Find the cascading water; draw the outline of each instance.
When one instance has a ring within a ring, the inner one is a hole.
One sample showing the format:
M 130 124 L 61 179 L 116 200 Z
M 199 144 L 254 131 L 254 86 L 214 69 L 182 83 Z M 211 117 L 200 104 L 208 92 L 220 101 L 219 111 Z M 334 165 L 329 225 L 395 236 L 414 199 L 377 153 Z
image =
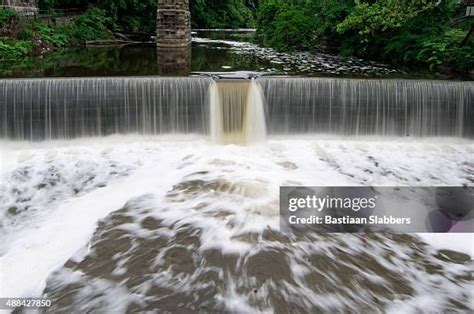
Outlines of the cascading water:
M 439 136 L 474 138 L 474 83 L 464 82 L 397 80 L 345 79 L 319 78 L 265 78 L 259 80 L 268 106 L 267 127 L 270 134 L 285 134 L 312 133 L 341 135 L 407 136 L 428 137 Z
M 290 78 L 258 79 L 254 81 L 214 81 L 203 78 L 93 78 L 21 80 L 0 80 L 0 297 L 40 297 L 52 300 L 51 312 L 147 312 L 301 312 L 473 312 L 471 256 L 430 246 L 415 236 L 387 232 L 351 235 L 306 233 L 288 234 L 280 232 L 279 208 L 279 186 L 380 186 L 471 186 L 474 181 L 473 140 L 473 84 L 458 82 L 447 82 Z M 159 134 L 178 133 L 198 133 L 204 135 L 180 142 L 171 137 L 119 136 L 70 141 L 27 143 L 15 141 L 98 137 L 119 133 Z M 216 143 L 251 143 L 264 139 L 266 126 L 270 134 L 336 134 L 337 139 L 325 139 L 320 136 L 272 138 L 262 145 L 213 145 L 205 135 L 211 134 Z M 436 139 L 384 140 L 381 136 L 436 136 Z M 472 239 L 444 238 L 460 247 L 472 247 Z M 378 140 L 346 139 L 344 135 L 376 135 Z M 469 137 L 465 139 L 444 138 L 440 136 Z
M 222 144 L 249 144 L 261 141 L 265 138 L 266 134 L 264 103 L 260 88 L 254 81 L 250 82 L 246 81 L 220 81 L 212 84 L 210 90 L 211 137 L 214 142 Z
M 16 140 L 32 140 L 61 139 L 133 133 L 148 134 L 189 133 L 206 133 L 208 128 L 207 107 L 208 90 L 211 80 L 207 78 L 169 78 L 137 77 L 135 78 L 96 78 L 0 80 L 0 138 Z
M 372 136 L 459 137 L 474 138 L 474 85 L 468 82 L 310 78 L 266 78 L 249 81 L 213 81 L 209 78 L 138 78 L 97 78 L 0 80 L 0 138 L 14 140 L 42 140 L 85 137 L 132 133 L 149 134 L 189 133 L 210 134 L 214 141 L 220 143 L 249 143 L 261 141 L 267 134 L 329 134 L 348 136 L 368 135 Z

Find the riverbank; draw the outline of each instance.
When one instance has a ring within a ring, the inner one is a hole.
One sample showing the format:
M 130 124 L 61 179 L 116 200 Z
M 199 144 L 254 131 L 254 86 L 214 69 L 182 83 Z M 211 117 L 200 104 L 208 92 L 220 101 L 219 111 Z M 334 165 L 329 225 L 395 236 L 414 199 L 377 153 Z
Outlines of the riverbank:
M 344 57 L 328 54 L 303 52 L 299 53 L 291 53 L 279 52 L 274 49 L 262 47 L 252 42 L 251 34 L 242 34 L 225 33 L 225 40 L 202 37 L 219 38 L 220 34 L 206 31 L 195 34 L 192 45 L 184 56 L 186 62 L 182 63 L 183 71 L 177 72 L 178 67 L 164 75 L 199 75 L 218 72 L 232 75 L 236 72 L 258 72 L 258 75 L 322 77 L 379 78 L 405 79 L 466 80 L 473 79 L 468 77 L 459 77 L 455 72 L 451 75 L 426 70 L 412 71 L 408 69 L 393 67 L 386 64 L 367 61 L 360 58 Z M 155 76 L 163 75 L 165 66 L 160 62 L 168 55 L 172 56 L 177 55 L 181 51 L 159 51 L 153 43 L 128 44 L 114 45 L 67 47 L 54 50 L 40 56 L 29 56 L 17 62 L 6 64 L 0 64 L 0 77 L 6 78 L 61 77 L 120 76 Z
M 113 40 L 114 36 L 108 28 L 110 22 L 103 11 L 94 8 L 90 8 L 81 15 L 79 15 L 66 21 L 60 21 L 50 17 L 47 21 L 43 21 L 40 17 L 32 19 L 22 16 L 18 13 L 10 9 L 0 8 L 0 61 L 5 64 L 14 64 L 20 62 L 28 57 L 37 56 L 41 56 L 49 52 L 68 47 L 76 47 L 83 46 L 87 41 L 102 40 Z
M 428 69 L 459 77 L 474 77 L 474 40 L 468 36 L 469 30 L 474 23 L 473 19 L 465 19 L 460 23 L 454 24 L 455 17 L 464 16 L 466 9 L 454 1 L 417 1 L 410 0 L 396 1 L 381 0 L 372 2 L 339 0 L 330 2 L 324 1 L 315 1 L 299 2 L 288 0 L 264 0 L 260 2 L 257 37 L 260 44 L 285 52 L 300 51 L 320 52 L 325 51 L 346 56 L 354 56 L 364 59 L 387 63 L 393 66 L 414 69 Z
M 272 15 L 265 10 L 273 7 L 264 0 L 259 7 L 260 11 L 258 29 L 216 29 L 211 30 L 198 28 L 194 46 L 188 72 L 225 71 L 258 71 L 281 75 L 376 77 L 474 80 L 474 40 L 469 40 L 466 45 L 461 45 L 462 38 L 469 26 L 469 22 L 455 27 L 446 26 L 449 17 L 457 11 L 452 6 L 432 8 L 428 11 L 441 19 L 436 32 L 424 30 L 433 23 L 433 19 L 419 24 L 420 30 L 414 30 L 413 25 L 425 12 L 405 26 L 396 27 L 381 33 L 376 33 L 358 43 L 352 42 L 360 36 L 348 30 L 342 31 L 342 23 L 355 12 L 353 5 L 337 9 L 332 20 L 326 15 L 319 16 L 321 20 L 307 19 L 301 21 L 297 18 L 308 8 L 281 6 Z M 44 74 L 52 71 L 43 72 L 44 63 L 56 69 L 54 62 L 71 64 L 74 68 L 98 63 L 93 59 L 87 59 L 91 54 L 87 46 L 93 45 L 120 46 L 131 43 L 123 34 L 126 25 L 120 25 L 105 11 L 95 8 L 90 8 L 83 14 L 55 24 L 54 19 L 47 23 L 36 20 L 21 20 L 13 13 L 0 9 L 0 58 L 4 66 L 0 70 L 0 77 L 58 76 L 64 74 Z M 140 61 L 156 70 L 134 70 L 131 75 L 161 75 L 156 65 L 157 55 L 151 51 L 153 44 L 152 32 L 135 32 L 130 34 L 146 34 L 149 45 L 146 55 L 153 59 Z M 114 59 L 130 49 L 123 50 L 119 47 L 109 47 L 108 51 L 115 50 L 114 54 L 104 52 L 100 55 L 114 56 L 110 61 L 100 56 L 101 66 L 118 67 Z M 94 71 L 93 75 L 122 75 L 114 71 Z M 363 71 L 352 71 L 354 63 L 365 64 Z M 210 61 L 202 58 L 202 50 L 209 50 Z M 81 60 L 77 64 L 61 57 L 66 56 Z M 211 64 L 216 56 L 218 65 Z M 318 22 L 326 25 L 322 30 Z M 226 55 L 226 61 L 222 60 L 221 55 Z M 37 64 L 42 64 L 40 69 L 36 69 Z M 333 5 L 328 4 L 330 12 Z M 256 62 L 258 69 L 252 66 Z M 24 68 L 36 68 L 30 71 Z M 180 71 L 180 76 L 187 71 Z

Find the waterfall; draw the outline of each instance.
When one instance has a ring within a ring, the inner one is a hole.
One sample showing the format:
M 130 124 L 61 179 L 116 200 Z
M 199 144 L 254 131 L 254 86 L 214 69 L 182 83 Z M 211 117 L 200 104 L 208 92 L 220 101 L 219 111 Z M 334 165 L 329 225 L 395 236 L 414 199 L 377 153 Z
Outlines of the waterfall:
M 38 140 L 61 139 L 131 133 L 150 134 L 179 133 L 208 133 L 207 101 L 208 91 L 211 80 L 207 78 L 170 78 L 136 77 L 134 78 L 88 78 L 58 79 L 26 79 L 0 80 L 0 138 L 19 140 Z
M 259 80 L 268 106 L 267 125 L 270 134 L 284 134 L 307 133 L 346 135 L 406 136 L 429 137 L 435 136 L 474 137 L 474 83 L 466 82 L 399 80 L 343 79 L 321 78 L 267 78 Z
M 474 138 L 474 84 L 470 82 L 312 78 L 263 78 L 252 81 L 226 80 L 214 81 L 210 78 L 192 77 L 184 78 L 129 77 L 123 78 L 19 79 L 0 80 L 0 140 L 47 140 L 134 133 L 145 134 L 191 133 L 210 134 L 214 142 L 245 144 L 261 141 L 266 135 L 293 134 L 332 134 L 340 136 L 394 136 L 435 137 L 440 136 Z
M 247 102 L 249 109 L 248 108 L 247 125 L 247 143 L 256 143 L 264 140 L 267 134 L 266 125 L 265 107 L 265 103 L 262 91 L 260 86 L 253 80 L 250 85 L 249 98 Z
M 231 81 L 215 81 L 211 86 L 210 91 L 211 137 L 214 142 L 222 144 L 250 144 L 258 142 L 264 139 L 266 134 L 264 104 L 261 91 L 259 85 L 253 81 Z

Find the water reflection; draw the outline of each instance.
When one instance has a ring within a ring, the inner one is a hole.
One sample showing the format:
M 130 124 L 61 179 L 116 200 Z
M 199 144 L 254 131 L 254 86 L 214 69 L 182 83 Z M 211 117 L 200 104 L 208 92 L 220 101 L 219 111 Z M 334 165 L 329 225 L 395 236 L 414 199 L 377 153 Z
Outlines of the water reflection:
M 182 49 L 157 49 L 154 44 L 148 44 L 102 47 L 86 47 L 61 50 L 49 53 L 43 56 L 31 57 L 16 63 L 0 63 L 0 78 L 39 77 L 83 77 L 106 76 L 186 76 L 193 72 L 219 72 L 254 71 L 285 75 L 376 78 L 444 78 L 434 73 L 409 73 L 378 64 L 356 59 L 345 59 L 340 57 L 324 54 L 311 54 L 299 53 L 287 54 L 278 52 L 252 44 L 248 33 L 229 34 L 225 33 L 216 35 L 197 33 L 208 38 L 195 37 L 192 46 Z M 225 39 L 212 39 L 216 37 Z
M 165 76 L 186 76 L 190 74 L 191 70 L 191 62 L 192 50 L 191 45 L 184 47 L 158 47 L 157 50 L 158 74 Z
M 193 45 L 178 51 L 174 48 L 170 50 L 157 49 L 155 45 L 130 45 L 118 47 L 95 47 L 67 49 L 50 53 L 41 57 L 29 58 L 14 64 L 0 64 L 0 77 L 76 77 L 111 76 L 184 75 L 189 75 L 190 72 L 254 70 L 275 68 L 275 65 L 266 60 L 262 60 L 256 56 L 241 55 L 227 49 L 225 44 L 213 44 L 193 43 Z

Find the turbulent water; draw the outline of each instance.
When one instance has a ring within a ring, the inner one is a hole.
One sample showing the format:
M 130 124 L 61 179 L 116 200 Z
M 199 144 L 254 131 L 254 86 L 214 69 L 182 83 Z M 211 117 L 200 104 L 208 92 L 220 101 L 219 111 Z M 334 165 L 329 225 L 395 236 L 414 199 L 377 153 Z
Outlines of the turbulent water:
M 209 78 L 175 78 L 138 77 L 134 78 L 89 78 L 65 79 L 0 80 L 0 102 L 1 114 L 0 139 L 33 140 L 58 139 L 135 133 L 148 134 L 190 133 L 209 134 L 211 127 L 210 99 L 215 86 Z M 373 80 L 310 78 L 260 78 L 253 83 L 251 101 L 260 101 L 257 85 L 262 89 L 267 130 L 269 134 L 333 134 L 349 136 L 363 135 L 433 137 L 433 136 L 474 138 L 474 85 L 466 82 L 395 80 Z M 240 103 L 247 103 L 247 89 L 234 93 L 234 102 L 240 97 Z M 261 117 L 263 113 L 259 111 L 248 115 Z M 250 105 L 251 111 L 260 106 Z M 238 115 L 226 118 L 235 119 Z
M 30 144 L 2 142 L 3 165 L 0 189 L 1 220 L 0 267 L 3 273 L 0 296 L 43 296 L 53 299 L 53 311 L 116 311 L 151 310 L 190 312 L 279 312 L 358 311 L 419 312 L 472 311 L 474 284 L 471 274 L 474 268 L 469 256 L 447 250 L 438 250 L 414 236 L 385 233 L 358 235 L 317 234 L 293 235 L 279 233 L 278 187 L 284 185 L 460 185 L 474 183 L 474 143 L 460 139 L 425 141 L 368 138 L 356 140 L 295 138 L 271 138 L 265 143 L 254 146 L 216 145 L 201 137 L 130 137 L 117 136 L 100 139 Z

